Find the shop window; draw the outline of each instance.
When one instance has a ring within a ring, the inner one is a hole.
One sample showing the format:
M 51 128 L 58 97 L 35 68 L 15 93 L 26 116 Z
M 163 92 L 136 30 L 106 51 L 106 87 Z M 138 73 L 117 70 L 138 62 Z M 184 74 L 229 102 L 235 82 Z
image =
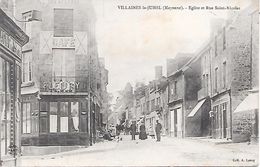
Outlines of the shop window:
M 60 105 L 60 132 L 68 132 L 68 102 L 61 102 Z
M 54 9 L 54 36 L 57 37 L 72 37 L 73 35 L 73 9 Z
M 86 132 L 89 130 L 87 129 L 88 125 L 87 113 L 88 109 L 87 108 L 88 106 L 86 101 L 84 102 L 79 103 L 81 104 L 81 109 L 80 124 L 80 131 L 82 132 Z
M 72 126 L 72 131 L 74 132 L 78 132 L 79 130 L 79 103 L 77 102 L 72 102 L 71 105 L 71 110 Z
M 43 133 L 47 133 L 48 131 L 48 115 L 47 110 L 48 112 L 47 107 L 47 103 L 45 102 L 40 102 L 40 125 L 39 129 L 40 127 L 40 132 Z
M 31 120 L 32 128 L 31 127 L 32 133 L 37 133 L 38 131 L 39 119 L 38 119 L 39 117 L 38 112 L 39 114 L 38 110 L 39 112 L 38 102 L 33 102 L 32 104 L 31 102 L 32 112 L 31 116 L 32 116 Z
M 1 134 L 0 138 L 1 150 L 0 150 L 2 155 L 7 155 L 8 153 L 8 148 L 10 144 L 11 134 L 10 135 L 11 127 L 11 113 L 10 109 L 11 107 L 11 103 L 10 80 L 11 73 L 10 68 L 10 64 L 7 62 L 3 60 L 5 59 L 0 58 L 0 104 L 1 124 L 0 126 Z
M 22 114 L 23 120 L 22 124 L 23 124 L 22 132 L 25 134 L 27 133 L 31 133 L 31 104 L 29 103 L 23 103 L 23 110 Z
M 57 132 L 57 130 L 58 126 L 57 128 L 58 122 L 57 124 L 58 116 L 58 103 L 56 102 L 50 102 L 50 130 L 51 134 L 53 132 Z
M 22 82 L 28 82 L 32 81 L 32 51 L 27 51 L 29 52 L 24 52 L 22 55 Z

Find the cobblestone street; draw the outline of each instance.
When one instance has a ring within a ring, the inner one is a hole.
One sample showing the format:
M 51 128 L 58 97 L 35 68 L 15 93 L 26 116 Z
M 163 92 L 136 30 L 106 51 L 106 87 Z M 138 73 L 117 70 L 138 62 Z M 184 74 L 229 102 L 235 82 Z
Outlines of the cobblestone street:
M 214 143 L 191 139 L 180 139 L 165 137 L 163 137 L 161 142 L 157 142 L 153 139 L 150 138 L 146 140 L 138 140 L 134 141 L 130 140 L 130 136 L 123 136 L 123 140 L 118 143 L 115 141 L 98 143 L 91 147 L 73 151 L 50 155 L 44 156 L 23 156 L 21 162 L 21 166 L 97 166 L 120 166 L 130 164 L 133 166 L 150 165 L 148 166 L 169 165 L 173 166 L 184 165 L 203 165 L 210 166 L 214 165 L 223 166 L 247 166 L 258 165 L 257 154 L 258 145 L 249 145 L 246 143 L 233 144 L 235 143 L 221 144 L 217 145 Z

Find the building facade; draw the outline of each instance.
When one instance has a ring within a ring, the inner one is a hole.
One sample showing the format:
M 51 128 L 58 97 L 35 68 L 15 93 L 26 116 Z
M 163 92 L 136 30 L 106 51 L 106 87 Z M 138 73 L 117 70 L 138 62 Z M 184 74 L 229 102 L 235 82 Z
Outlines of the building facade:
M 22 1 L 17 1 L 16 8 L 17 17 L 21 20 L 27 20 L 29 16 L 27 11 L 34 9 L 40 11 L 42 18 L 41 22 L 20 23 L 21 25 L 30 38 L 29 42 L 23 49 L 22 92 L 22 117 L 21 121 L 22 125 L 22 145 L 92 145 L 96 140 L 96 133 L 99 126 L 101 126 L 100 116 L 102 105 L 102 91 L 105 91 L 106 83 L 102 83 L 102 75 L 107 75 L 99 61 L 97 50 L 95 35 L 95 23 L 96 19 L 93 7 L 90 1 L 77 0 L 67 1 L 20 0 Z
M 19 120 L 21 117 L 21 94 L 20 90 L 21 80 L 21 72 L 22 46 L 28 42 L 28 37 L 7 14 L 12 14 L 12 10 L 8 7 L 11 3 L 8 1 L 4 1 L 0 3 L 0 112 L 1 110 L 0 119 L 0 142 L 1 140 L 0 149 L 0 166 L 15 166 L 18 164 L 17 159 L 21 154 L 21 134 L 20 136 L 21 128 L 21 124 Z

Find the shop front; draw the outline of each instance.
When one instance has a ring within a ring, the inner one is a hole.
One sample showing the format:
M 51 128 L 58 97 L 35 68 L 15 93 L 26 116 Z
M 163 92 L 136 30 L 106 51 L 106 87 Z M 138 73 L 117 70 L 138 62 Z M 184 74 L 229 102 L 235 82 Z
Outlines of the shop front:
M 0 137 L 1 141 L 0 148 L 0 166 L 16 166 L 20 155 L 20 124 L 19 120 L 20 116 L 20 88 L 21 54 L 22 46 L 28 42 L 28 36 L 6 15 L 0 8 Z
M 230 96 L 228 92 L 227 92 L 223 94 L 212 98 L 212 115 L 213 115 L 211 119 L 212 129 L 212 137 L 215 138 L 225 138 L 230 139 L 231 137 L 231 120 L 232 116 L 231 109 L 230 104 L 231 106 Z
M 97 128 L 96 124 L 98 119 L 96 115 L 97 105 L 91 101 L 91 111 L 93 112 L 88 113 L 88 103 L 87 96 L 79 95 L 70 96 L 66 95 L 52 96 L 45 95 L 40 97 L 40 99 L 35 96 L 30 98 L 30 97 L 23 96 L 23 101 L 22 106 L 23 110 L 22 115 L 22 145 L 27 146 L 25 145 L 44 146 L 46 145 L 51 146 L 66 146 L 79 145 L 88 146 L 90 143 L 89 135 L 91 133 L 94 143 L 95 139 L 95 133 Z M 90 120 L 91 131 L 89 134 L 89 131 L 89 122 Z M 92 119 L 88 120 L 89 115 Z

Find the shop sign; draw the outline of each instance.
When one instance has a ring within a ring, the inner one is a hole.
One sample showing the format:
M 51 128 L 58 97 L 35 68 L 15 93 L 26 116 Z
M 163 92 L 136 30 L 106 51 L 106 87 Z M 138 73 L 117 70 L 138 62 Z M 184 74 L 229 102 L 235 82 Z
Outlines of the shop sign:
M 0 29 L 0 44 L 1 44 L 7 48 L 9 50 L 16 55 L 21 58 L 22 50 L 21 46 L 6 32 L 4 30 Z
M 53 48 L 75 48 L 75 38 L 71 37 L 53 37 Z
M 58 92 L 62 93 L 67 92 L 77 92 L 75 91 L 79 89 L 80 82 L 64 81 L 60 81 L 56 82 L 51 82 L 53 83 L 44 82 L 42 83 L 42 87 L 43 91 L 48 92 Z

